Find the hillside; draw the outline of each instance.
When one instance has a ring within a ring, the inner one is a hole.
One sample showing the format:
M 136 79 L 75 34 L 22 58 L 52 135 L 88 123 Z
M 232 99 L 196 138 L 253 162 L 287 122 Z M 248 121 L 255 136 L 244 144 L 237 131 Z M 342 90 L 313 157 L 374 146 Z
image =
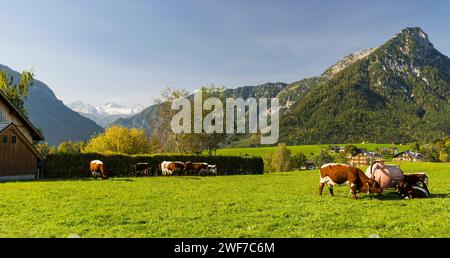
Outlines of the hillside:
M 424 141 L 431 141 L 450 134 L 450 59 L 435 49 L 425 33 L 419 28 L 407 28 L 379 47 L 348 56 L 329 69 L 312 83 L 303 94 L 303 96 L 284 110 L 281 127 L 282 135 L 281 140 L 293 144 L 345 142 L 371 142 L 378 143 Z M 289 85 L 287 91 L 294 86 Z
M 89 139 L 93 135 L 104 130 L 94 122 L 82 116 L 76 112 L 65 106 L 63 102 L 57 98 L 52 90 L 44 83 L 38 80 L 35 80 L 30 90 L 29 95 L 25 102 L 25 108 L 27 109 L 29 118 L 32 123 L 43 132 L 46 141 L 53 145 L 56 145 L 64 141 L 72 140 L 73 141 L 81 141 Z M 21 74 L 5 66 L 0 65 L 0 69 L 5 71 L 17 80 Z
M 319 76 L 308 78 L 292 83 L 269 83 L 257 86 L 248 86 L 227 90 L 227 97 L 264 97 L 268 98 L 279 97 L 281 106 L 280 141 L 291 145 L 365 142 L 382 143 L 405 143 L 414 141 L 429 142 L 450 134 L 450 59 L 435 49 L 425 32 L 419 28 L 406 28 L 379 47 L 366 49 L 346 56 Z M 115 123 L 130 127 L 143 128 L 150 132 L 149 123 L 157 117 L 157 106 L 150 106 L 142 112 L 128 119 L 119 119 Z M 259 135 L 233 135 L 224 145 L 234 147 L 259 146 Z
M 261 97 L 268 97 L 266 98 L 274 97 L 288 85 L 285 83 L 277 82 L 279 83 L 268 83 L 256 86 L 247 86 L 241 87 L 234 89 L 225 89 L 225 97 L 233 97 L 235 98 L 240 97 L 246 99 L 250 97 L 260 98 Z M 133 127 L 144 129 L 149 133 L 151 133 L 151 121 L 153 121 L 157 118 L 158 112 L 158 105 L 153 105 L 148 107 L 141 112 L 129 118 L 123 118 L 119 119 L 112 123 L 113 124 L 120 125 L 132 128 Z

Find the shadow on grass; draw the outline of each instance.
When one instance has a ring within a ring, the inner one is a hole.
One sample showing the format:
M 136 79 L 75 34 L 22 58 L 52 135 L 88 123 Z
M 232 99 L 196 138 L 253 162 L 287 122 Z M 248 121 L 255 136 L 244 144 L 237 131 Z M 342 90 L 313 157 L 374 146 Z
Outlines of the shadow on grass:
M 125 178 L 113 178 L 108 180 L 113 181 L 117 181 L 130 182 L 134 182 L 134 181 L 133 179 Z
M 429 198 L 449 198 L 450 196 L 449 194 L 435 194 L 431 193 Z
M 395 192 L 385 192 L 378 197 L 377 195 L 374 195 L 374 199 L 375 198 L 382 201 L 398 200 L 402 200 L 401 195 Z
M 134 182 L 134 180 L 129 178 L 111 178 L 103 180 L 103 179 L 83 178 L 65 178 L 63 179 L 51 179 L 35 180 L 27 181 L 30 182 L 34 182 L 38 183 L 43 182 L 81 182 L 79 181 L 86 182 L 109 181 L 115 181 L 130 182 Z M 16 181 L 19 182 L 25 182 L 23 181 Z
M 395 192 L 391 191 L 393 192 L 388 192 L 381 195 L 381 196 L 374 195 L 373 194 L 372 199 L 377 199 L 381 201 L 399 200 L 403 200 L 399 193 Z M 416 199 L 426 199 L 445 198 L 449 198 L 450 195 L 448 194 L 436 194 L 430 193 L 430 196 L 427 198 L 413 198 Z M 370 196 L 369 195 L 365 195 L 364 198 L 365 199 L 369 198 L 370 200 Z
M 373 194 L 371 195 L 363 193 L 359 193 L 357 194 L 357 198 L 363 200 L 375 200 L 386 201 L 399 200 L 403 200 L 405 199 L 401 198 L 400 194 L 394 191 L 387 191 L 385 192 L 379 196 L 377 194 Z M 449 198 L 450 194 L 444 193 L 440 193 L 436 194 L 430 193 L 430 194 L 429 198 L 414 198 L 417 199 L 425 199 L 444 198 Z M 323 193 L 325 194 L 322 198 L 351 198 L 351 195 L 342 195 L 338 194 L 333 197 L 332 197 L 328 194 Z
M 200 180 L 203 178 L 199 177 L 185 176 L 181 176 L 183 177 L 175 177 L 173 178 L 181 179 L 186 180 L 184 179 L 189 180 Z

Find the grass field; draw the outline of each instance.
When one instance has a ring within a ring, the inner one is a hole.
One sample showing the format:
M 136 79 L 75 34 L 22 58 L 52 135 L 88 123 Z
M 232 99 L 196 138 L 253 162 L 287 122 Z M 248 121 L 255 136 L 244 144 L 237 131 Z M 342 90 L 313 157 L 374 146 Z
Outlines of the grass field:
M 268 153 L 273 153 L 276 147 L 262 147 L 260 148 L 229 148 L 221 149 L 217 150 L 217 155 L 234 156 L 241 156 L 245 155 L 256 156 L 262 156 Z M 315 155 L 319 154 L 322 149 L 326 148 L 330 145 L 343 146 L 350 145 L 348 144 L 325 144 L 323 145 L 310 145 L 292 146 L 288 146 L 292 153 L 293 154 L 300 152 L 302 152 L 310 157 L 312 152 L 314 156 Z M 360 148 L 365 148 L 373 152 L 377 147 L 385 147 L 387 148 L 393 146 L 392 144 L 352 144 Z M 395 145 L 399 150 L 401 152 L 409 149 L 409 145 Z
M 347 186 L 335 188 L 336 197 L 330 197 L 327 190 L 322 198 L 317 196 L 318 180 L 318 171 L 277 173 L 266 175 L 215 177 L 131 178 L 116 178 L 105 181 L 82 180 L 66 181 L 14 182 L 0 184 L 0 237 L 67 237 L 73 233 L 84 237 L 283 237 L 366 237 L 375 233 L 382 237 L 450 237 L 450 164 L 434 163 L 402 163 L 401 167 L 406 172 L 428 171 L 430 179 L 431 199 L 400 200 L 396 194 L 385 192 L 380 200 L 359 193 L 360 200 L 352 200 Z

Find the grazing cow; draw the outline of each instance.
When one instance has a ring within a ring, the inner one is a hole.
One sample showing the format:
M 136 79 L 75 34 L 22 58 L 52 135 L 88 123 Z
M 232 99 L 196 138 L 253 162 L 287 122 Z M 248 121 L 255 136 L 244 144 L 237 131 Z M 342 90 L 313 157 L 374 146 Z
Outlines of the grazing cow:
M 104 169 L 104 165 L 102 161 L 98 160 L 94 160 L 90 162 L 90 170 L 94 179 L 101 177 L 103 179 L 108 179 L 108 176 L 105 174 Z
M 424 186 L 426 187 L 428 184 L 428 177 L 426 173 L 414 173 L 412 174 L 406 174 L 404 175 L 405 179 L 406 182 L 410 184 L 419 186 L 423 187 Z
M 369 168 L 366 169 L 365 175 L 370 178 L 374 178 L 380 185 L 383 189 L 390 188 L 395 188 L 399 183 L 404 181 L 404 176 L 402 170 L 398 166 L 394 165 L 387 165 L 382 161 L 374 161 Z
M 208 170 L 208 175 L 215 175 L 213 176 L 217 175 L 217 166 L 215 165 L 208 165 L 207 172 Z
M 400 182 L 397 186 L 397 191 L 401 196 L 401 197 L 405 199 L 422 198 L 428 198 L 430 194 L 430 193 L 426 187 L 421 187 L 415 184 L 411 184 L 407 182 Z
M 184 168 L 184 175 L 206 175 L 206 174 L 208 170 L 208 164 L 206 163 L 200 163 L 186 162 Z
M 148 176 L 149 172 L 149 164 L 147 163 L 138 163 L 134 165 L 133 165 L 135 172 L 135 176 L 136 176 L 140 175 L 145 176 L 143 175 Z
M 377 193 L 381 194 L 383 190 L 380 186 L 374 179 L 370 179 L 364 174 L 362 170 L 345 164 L 330 163 L 322 166 L 320 170 L 320 176 L 319 195 L 322 195 L 323 189 L 326 184 L 328 186 L 331 195 L 334 196 L 333 190 L 333 186 L 337 185 L 348 184 L 351 190 L 352 198 L 357 199 L 356 193 L 358 192 Z
M 161 167 L 162 175 L 165 176 L 170 176 L 174 173 L 178 171 L 180 171 L 180 174 L 183 173 L 184 165 L 186 165 L 182 162 L 176 161 L 178 162 L 167 161 L 165 161 L 161 163 Z

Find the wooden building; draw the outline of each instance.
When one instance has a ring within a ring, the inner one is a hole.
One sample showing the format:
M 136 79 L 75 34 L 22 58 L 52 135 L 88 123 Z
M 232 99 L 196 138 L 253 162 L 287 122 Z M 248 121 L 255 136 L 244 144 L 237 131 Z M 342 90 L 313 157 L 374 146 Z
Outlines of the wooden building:
M 38 172 L 38 160 L 44 160 L 42 156 L 33 144 L 44 139 L 43 135 L 35 128 L 32 124 L 8 99 L 0 89 L 0 181 L 10 180 L 31 179 L 35 179 Z
M 404 151 L 406 152 L 401 152 L 396 155 L 393 157 L 393 161 L 408 161 L 410 162 L 423 161 L 424 159 L 423 155 L 420 153 L 408 151 Z
M 359 166 L 370 165 L 374 161 L 382 158 L 382 155 L 379 154 L 374 152 L 370 152 L 366 150 L 362 149 L 358 149 L 358 150 L 351 154 L 352 155 L 347 156 L 348 162 L 351 166 Z

